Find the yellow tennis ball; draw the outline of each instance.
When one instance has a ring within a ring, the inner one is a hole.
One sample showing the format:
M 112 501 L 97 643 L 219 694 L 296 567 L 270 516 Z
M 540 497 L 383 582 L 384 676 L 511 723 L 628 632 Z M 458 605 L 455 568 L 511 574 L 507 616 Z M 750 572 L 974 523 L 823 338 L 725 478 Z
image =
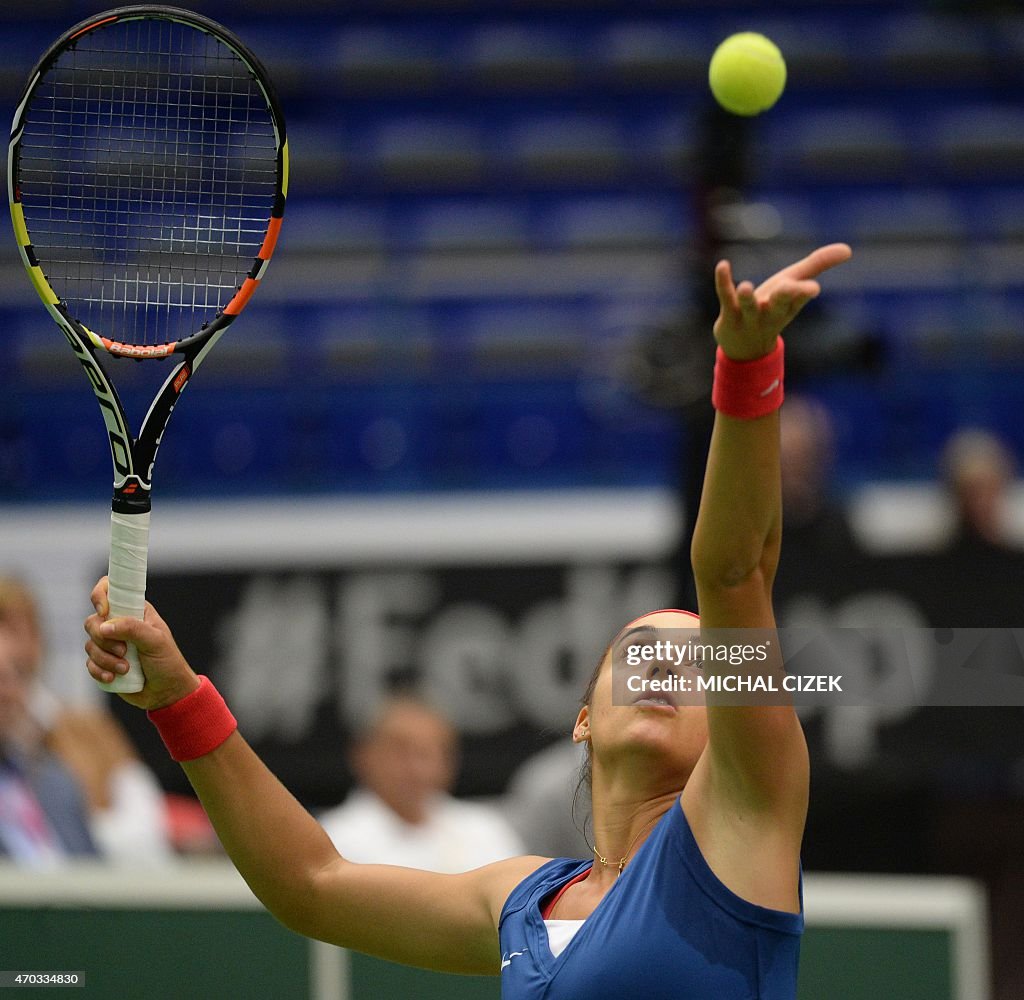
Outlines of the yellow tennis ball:
M 786 65 L 779 48 L 765 36 L 754 32 L 742 32 L 726 38 L 713 53 L 709 68 L 709 85 L 720 106 L 735 114 L 745 116 L 757 115 L 773 106 L 782 94 L 786 81 Z

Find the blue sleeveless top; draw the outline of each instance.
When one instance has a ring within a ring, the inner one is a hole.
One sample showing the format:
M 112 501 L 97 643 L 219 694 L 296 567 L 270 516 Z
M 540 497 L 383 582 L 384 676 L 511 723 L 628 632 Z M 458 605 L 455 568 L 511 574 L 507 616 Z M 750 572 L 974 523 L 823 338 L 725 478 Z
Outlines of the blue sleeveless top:
M 499 922 L 502 1000 L 594 1000 L 636 997 L 645 1000 L 795 1000 L 799 951 L 804 916 L 757 906 L 732 893 L 707 866 L 678 801 L 668 811 L 558 958 L 551 955 L 540 904 L 570 879 L 591 867 L 593 862 L 558 858 L 545 864 L 519 884 L 506 900 Z

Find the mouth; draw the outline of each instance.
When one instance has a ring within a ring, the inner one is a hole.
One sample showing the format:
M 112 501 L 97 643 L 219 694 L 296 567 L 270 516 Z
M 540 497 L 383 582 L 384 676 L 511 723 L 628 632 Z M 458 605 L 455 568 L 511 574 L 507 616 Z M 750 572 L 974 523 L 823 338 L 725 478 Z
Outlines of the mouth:
M 661 694 L 656 695 L 646 695 L 636 700 L 632 703 L 632 707 L 637 707 L 647 709 L 666 711 L 673 714 L 676 712 L 676 706 L 673 700 L 668 696 Z

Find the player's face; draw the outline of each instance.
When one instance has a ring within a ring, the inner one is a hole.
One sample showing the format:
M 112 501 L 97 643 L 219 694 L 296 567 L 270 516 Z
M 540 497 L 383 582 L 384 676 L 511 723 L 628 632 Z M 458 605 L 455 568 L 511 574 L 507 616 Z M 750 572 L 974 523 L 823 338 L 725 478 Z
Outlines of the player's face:
M 676 775 L 682 788 L 707 741 L 707 717 L 704 705 L 697 698 L 670 692 L 634 691 L 629 689 L 628 678 L 664 679 L 670 674 L 681 674 L 693 668 L 686 664 L 670 665 L 663 662 L 642 662 L 634 669 L 624 669 L 627 646 L 647 645 L 668 637 L 678 644 L 689 634 L 697 635 L 698 625 L 696 618 L 677 612 L 655 612 L 631 624 L 614 641 L 603 661 L 590 704 L 581 710 L 576 730 L 585 720 L 589 727 L 593 764 L 625 761 L 645 770 L 653 767 L 667 775 Z

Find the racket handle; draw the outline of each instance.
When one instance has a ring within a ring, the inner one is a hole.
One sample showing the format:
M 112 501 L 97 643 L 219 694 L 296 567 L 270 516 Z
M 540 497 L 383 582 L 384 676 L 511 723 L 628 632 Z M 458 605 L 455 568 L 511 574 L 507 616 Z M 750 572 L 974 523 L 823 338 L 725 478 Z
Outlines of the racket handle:
M 114 511 L 111 515 L 111 539 L 109 563 L 109 596 L 110 617 L 133 617 L 141 620 L 144 616 L 150 518 L 149 512 L 127 514 Z M 134 693 L 142 690 L 146 681 L 135 646 L 129 642 L 125 658 L 131 667 L 126 674 L 117 676 L 111 682 L 98 684 L 103 690 L 116 693 Z

